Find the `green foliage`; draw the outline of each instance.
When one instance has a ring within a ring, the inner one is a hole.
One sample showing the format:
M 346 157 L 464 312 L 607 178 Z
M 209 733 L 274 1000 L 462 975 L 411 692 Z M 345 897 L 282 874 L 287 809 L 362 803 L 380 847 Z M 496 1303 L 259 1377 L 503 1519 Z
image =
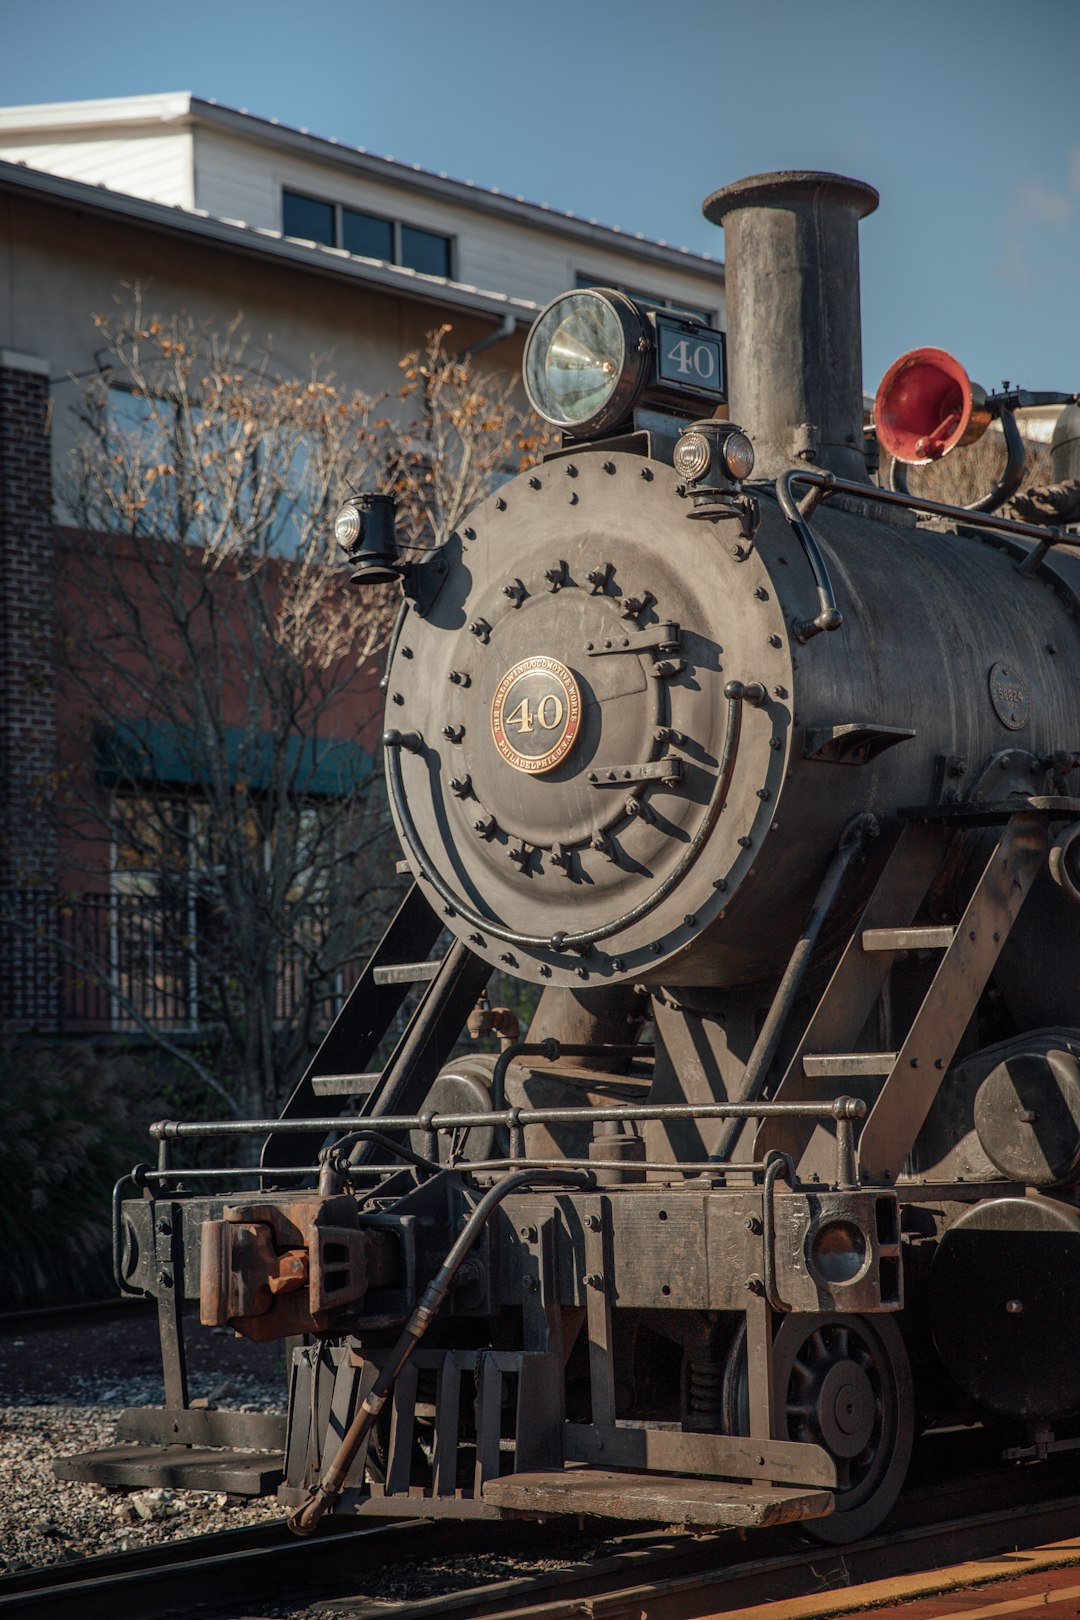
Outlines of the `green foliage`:
M 5 1310 L 111 1296 L 116 1291 L 111 1276 L 110 1196 L 116 1180 L 149 1152 L 145 1126 L 164 1111 L 132 1058 L 97 1051 L 87 1043 L 49 1048 L 8 1045 L 0 1048 L 0 1245 L 5 1257 L 3 1298 Z

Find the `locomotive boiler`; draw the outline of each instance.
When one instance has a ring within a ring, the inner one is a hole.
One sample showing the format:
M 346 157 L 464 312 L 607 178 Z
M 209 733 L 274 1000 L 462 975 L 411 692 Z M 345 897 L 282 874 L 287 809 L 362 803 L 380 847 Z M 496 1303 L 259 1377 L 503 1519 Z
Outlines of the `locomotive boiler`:
M 358 584 L 400 580 L 404 601 L 385 670 L 387 791 L 412 890 L 279 1121 L 158 1124 L 161 1159 L 115 1212 L 120 1283 L 158 1296 L 168 1384 L 159 1440 L 192 1445 L 258 1444 L 226 1415 L 187 1406 L 179 1300 L 198 1293 L 203 1321 L 290 1343 L 289 1421 L 281 1496 L 303 1534 L 328 1510 L 376 1515 L 584 1514 L 725 1527 L 803 1520 L 824 1540 L 846 1541 L 876 1527 L 897 1499 L 916 1433 L 978 1422 L 1014 1457 L 1080 1444 L 1080 1339 L 1071 1295 L 1080 1270 L 1080 837 L 1076 532 L 999 515 L 1024 473 L 1014 408 L 1075 395 L 983 394 L 946 354 L 917 350 L 892 368 L 863 428 L 857 225 L 878 203 L 871 186 L 830 174 L 754 176 L 708 198 L 705 215 L 726 228 L 729 334 L 603 288 L 568 292 L 542 313 L 526 346 L 525 387 L 562 442 L 481 504 L 443 546 L 416 562 L 398 556 L 389 497 L 355 496 L 338 519 Z M 986 499 L 963 510 L 908 494 L 902 466 L 936 459 L 998 418 L 1008 467 Z M 185 1136 L 266 1134 L 260 1173 L 221 1191 L 169 1157 Z M 528 1034 L 484 996 L 493 970 L 541 988 Z M 424 989 L 385 1064 L 371 1067 L 409 988 Z M 499 1054 L 452 1056 L 465 1022 L 500 1039 Z M 1057 477 L 1072 477 L 1076 433 L 1062 432 Z

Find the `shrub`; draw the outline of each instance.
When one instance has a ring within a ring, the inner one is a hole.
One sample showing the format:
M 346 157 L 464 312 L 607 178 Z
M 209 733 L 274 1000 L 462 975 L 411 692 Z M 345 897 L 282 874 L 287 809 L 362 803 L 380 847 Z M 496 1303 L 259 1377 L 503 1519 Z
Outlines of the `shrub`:
M 3 1305 L 8 1310 L 110 1296 L 116 1290 L 111 1275 L 111 1194 L 115 1181 L 148 1153 L 146 1123 L 164 1111 L 133 1058 L 75 1044 L 49 1048 L 8 1045 L 0 1047 L 0 1245 L 5 1255 Z

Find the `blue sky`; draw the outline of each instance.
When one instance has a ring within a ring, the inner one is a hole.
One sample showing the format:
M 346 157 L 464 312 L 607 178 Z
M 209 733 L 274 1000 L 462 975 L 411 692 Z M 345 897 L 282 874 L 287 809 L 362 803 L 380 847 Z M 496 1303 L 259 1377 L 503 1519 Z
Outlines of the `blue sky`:
M 988 388 L 1007 377 L 1028 387 L 1080 389 L 1080 2 L 1069 0 L 912 0 L 899 7 L 853 0 L 680 0 L 678 5 L 631 0 L 550 0 L 530 8 L 505 0 L 216 0 L 186 0 L 183 6 L 101 0 L 2 0 L 1 104 L 186 90 L 410 162 L 698 250 L 723 255 L 723 236 L 699 214 L 706 193 L 740 176 L 775 168 L 825 168 L 867 179 L 882 192 L 881 208 L 862 227 L 865 380 L 870 389 L 896 354 L 921 342 L 949 347 Z

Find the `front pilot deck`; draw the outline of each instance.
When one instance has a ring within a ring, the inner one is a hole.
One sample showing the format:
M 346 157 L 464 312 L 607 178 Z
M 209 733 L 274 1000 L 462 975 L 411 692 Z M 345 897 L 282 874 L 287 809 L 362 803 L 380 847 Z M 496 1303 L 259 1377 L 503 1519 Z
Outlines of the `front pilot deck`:
M 765 1486 L 656 1474 L 639 1474 L 581 1467 L 514 1474 L 485 1482 L 483 1499 L 507 1511 L 542 1514 L 590 1514 L 603 1517 L 710 1528 L 757 1528 L 822 1517 L 833 1510 L 833 1494 L 827 1490 Z

